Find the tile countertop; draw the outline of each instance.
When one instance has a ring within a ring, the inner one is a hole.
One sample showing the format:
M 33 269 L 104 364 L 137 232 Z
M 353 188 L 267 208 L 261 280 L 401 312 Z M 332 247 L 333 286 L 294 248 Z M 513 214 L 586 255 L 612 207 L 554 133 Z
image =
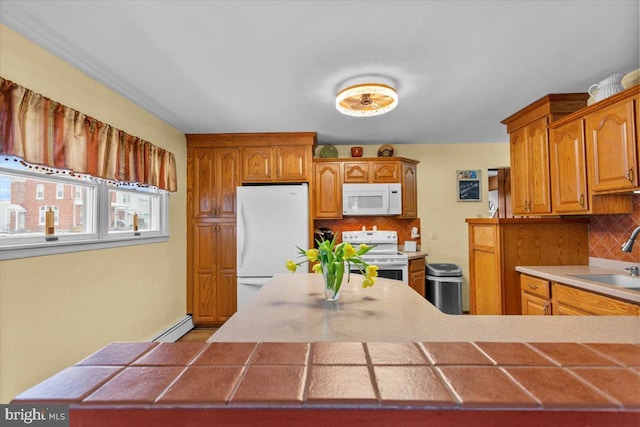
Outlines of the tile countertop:
M 613 285 L 604 284 L 574 277 L 572 275 L 599 274 L 617 274 L 628 275 L 628 272 L 624 271 L 607 269 L 588 265 L 574 265 L 572 266 L 517 266 L 516 271 L 549 280 L 569 285 L 586 290 L 640 304 L 640 292 Z M 638 280 L 640 285 L 640 277 Z
M 504 426 L 521 425 L 634 425 L 640 417 L 640 344 L 451 342 L 371 342 L 223 343 L 180 342 L 176 343 L 112 343 L 92 355 L 17 396 L 12 404 L 69 404 L 71 426 L 140 426 L 207 425 L 283 425 L 289 423 L 314 426 L 335 423 L 354 425 L 428 425 L 433 426 L 478 425 Z
M 299 273 L 283 273 L 276 276 L 262 287 L 247 307 L 237 312 L 211 337 L 209 341 L 294 342 L 337 341 L 403 341 L 410 342 L 435 341 L 585 342 L 640 343 L 640 316 L 492 316 L 450 315 L 443 313 L 402 282 L 380 278 L 373 287 L 363 289 L 361 285 L 362 275 L 351 274 L 351 283 L 345 283 L 341 288 L 339 301 L 335 303 L 324 301 L 322 275 Z

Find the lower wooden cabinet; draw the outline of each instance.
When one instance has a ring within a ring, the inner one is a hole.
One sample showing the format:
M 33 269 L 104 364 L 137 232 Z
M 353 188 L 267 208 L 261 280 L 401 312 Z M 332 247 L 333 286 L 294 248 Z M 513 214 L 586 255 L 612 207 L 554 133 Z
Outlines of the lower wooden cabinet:
M 552 315 L 550 292 L 550 285 L 549 281 L 523 274 L 522 273 L 520 278 L 521 290 L 522 315 Z
M 192 224 L 193 231 L 190 251 L 191 255 L 189 268 L 193 285 L 193 320 L 196 325 L 221 324 L 235 313 L 237 304 L 236 263 L 236 221 L 226 222 L 197 222 Z
M 408 277 L 409 286 L 413 289 L 423 297 L 427 296 L 426 295 L 425 284 L 426 275 L 425 277 L 425 257 L 418 258 L 410 259 L 408 268 L 409 272 L 409 279 Z
M 576 218 L 555 219 L 547 218 L 498 218 L 486 219 L 470 218 L 466 220 L 469 226 L 469 290 L 471 314 L 494 315 L 509 314 L 522 315 L 522 294 L 519 273 L 515 270 L 516 266 L 529 265 L 588 265 L 588 218 Z
M 552 297 L 553 315 L 640 315 L 639 310 L 640 306 L 632 303 L 619 300 L 591 292 L 554 282 L 551 287 Z

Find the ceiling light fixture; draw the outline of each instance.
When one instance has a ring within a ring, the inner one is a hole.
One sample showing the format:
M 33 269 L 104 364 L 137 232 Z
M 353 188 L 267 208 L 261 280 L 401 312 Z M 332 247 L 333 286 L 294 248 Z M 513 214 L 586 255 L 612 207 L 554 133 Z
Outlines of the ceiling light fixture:
M 335 103 L 337 110 L 343 114 L 358 117 L 368 117 L 380 115 L 392 110 L 398 105 L 398 95 L 391 80 L 380 76 L 363 76 L 345 81 L 338 92 Z

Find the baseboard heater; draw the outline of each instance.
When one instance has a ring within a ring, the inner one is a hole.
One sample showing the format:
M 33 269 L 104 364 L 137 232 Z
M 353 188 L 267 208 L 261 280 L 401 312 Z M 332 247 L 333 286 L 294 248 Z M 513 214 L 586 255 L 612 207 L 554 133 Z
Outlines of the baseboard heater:
M 151 340 L 153 342 L 174 342 L 191 330 L 194 326 L 191 315 L 188 315 Z

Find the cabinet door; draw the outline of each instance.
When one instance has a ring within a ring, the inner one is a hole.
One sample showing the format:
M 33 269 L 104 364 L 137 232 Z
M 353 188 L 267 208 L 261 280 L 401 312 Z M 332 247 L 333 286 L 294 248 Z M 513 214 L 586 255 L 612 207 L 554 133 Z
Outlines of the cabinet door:
M 191 218 L 206 218 L 215 216 L 215 207 L 216 203 L 215 188 L 216 184 L 215 179 L 216 157 L 215 150 L 211 149 L 195 149 L 189 152 L 188 161 L 189 178 L 187 186 L 188 206 Z
M 639 315 L 639 306 L 632 303 L 619 300 L 569 286 L 557 283 L 553 283 L 552 288 L 552 297 L 554 314 L 576 314 L 574 313 L 593 315 Z
M 424 297 L 426 296 L 425 289 L 425 257 L 409 260 L 409 278 L 408 282 L 410 287 L 415 290 L 418 294 Z
M 550 181 L 549 166 L 548 135 L 547 127 L 548 121 L 546 117 L 527 125 L 527 141 L 530 147 L 529 149 L 531 158 L 529 165 L 529 212 L 534 214 L 551 212 Z
M 587 213 L 588 209 L 587 194 L 587 180 L 585 162 L 585 144 L 583 136 L 583 122 L 580 118 L 551 131 L 550 138 L 550 166 L 552 189 L 553 211 L 557 213 Z
M 417 186 L 416 165 L 408 163 L 403 163 L 402 182 L 402 217 L 409 218 L 415 218 L 418 216 L 417 199 Z
M 522 315 L 551 315 L 551 304 L 549 300 L 535 295 L 530 294 L 522 290 L 521 300 L 522 298 Z
M 400 177 L 400 166 L 398 162 L 379 162 L 373 161 L 371 164 L 371 183 L 397 183 L 401 182 Z
M 469 238 L 470 296 L 471 314 L 491 314 L 498 315 L 503 314 L 502 301 L 502 281 L 500 271 L 500 257 L 498 243 L 498 227 L 492 224 L 485 225 L 469 224 Z
M 343 183 L 369 183 L 369 172 L 370 164 L 367 162 L 345 162 L 343 165 L 344 170 L 343 175 Z
M 237 308 L 236 254 L 236 222 L 226 222 L 224 223 L 219 223 L 216 228 L 217 266 L 217 274 L 215 300 L 216 302 L 216 322 L 224 322 L 236 312 Z
M 636 138 L 633 125 L 634 103 L 633 99 L 612 105 L 587 115 L 585 119 L 587 150 L 587 158 L 591 190 L 595 192 L 630 189 L 638 186 L 638 171 L 636 155 Z
M 275 156 L 277 165 L 276 170 L 276 180 L 284 182 L 303 182 L 308 181 L 307 173 L 311 156 L 307 156 L 307 151 L 310 149 L 306 146 L 278 146 L 276 149 L 276 156 Z
M 239 158 L 239 150 L 234 148 L 222 148 L 216 150 L 215 172 L 216 188 L 216 205 L 214 209 L 216 217 L 227 217 L 231 218 L 236 216 L 236 188 L 240 183 Z
M 193 256 L 191 262 L 193 285 L 193 320 L 195 324 L 204 323 L 212 323 L 216 321 L 215 293 L 216 279 L 216 223 L 193 223 Z
M 515 131 L 510 134 L 510 151 L 511 173 L 511 197 L 513 210 L 513 214 L 529 214 L 528 198 L 529 184 L 529 161 L 528 146 L 526 138 L 526 128 L 522 128 Z
M 342 218 L 342 198 L 340 174 L 340 162 L 325 163 L 314 163 L 314 219 L 338 218 Z
M 244 147 L 242 150 L 242 182 L 270 182 L 273 178 L 273 157 L 274 155 L 272 147 Z

